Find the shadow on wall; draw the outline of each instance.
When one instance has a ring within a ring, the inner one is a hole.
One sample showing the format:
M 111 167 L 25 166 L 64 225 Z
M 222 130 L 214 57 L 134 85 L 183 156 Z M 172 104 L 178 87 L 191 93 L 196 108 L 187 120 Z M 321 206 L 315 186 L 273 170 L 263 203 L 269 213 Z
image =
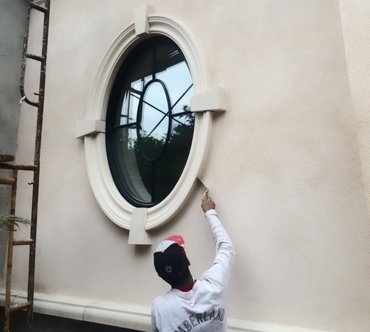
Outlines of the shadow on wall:
M 38 314 L 34 314 L 34 322 L 33 331 L 36 332 L 137 332 L 137 331 L 121 328 L 97 324 L 87 322 L 68 319 Z M 12 314 L 11 319 L 11 332 L 22 332 L 26 331 L 26 312 L 21 312 Z M 4 311 L 1 307 L 0 320 L 0 331 L 2 331 L 3 325 L 3 315 Z

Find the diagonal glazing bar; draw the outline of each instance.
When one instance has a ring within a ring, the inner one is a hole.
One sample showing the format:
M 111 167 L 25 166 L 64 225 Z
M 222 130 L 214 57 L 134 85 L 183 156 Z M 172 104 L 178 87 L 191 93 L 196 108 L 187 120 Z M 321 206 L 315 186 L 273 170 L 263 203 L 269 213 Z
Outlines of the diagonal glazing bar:
M 171 107 L 169 111 L 165 114 L 162 112 L 160 112 L 164 114 L 164 116 L 162 118 L 152 130 L 148 135 L 150 136 L 154 131 L 163 121 L 169 114 L 170 112 L 179 102 L 186 94 L 191 88 L 193 85 L 192 83 L 185 91 Z M 172 119 L 180 124 L 182 124 L 181 122 L 176 119 L 177 118 L 172 117 Z

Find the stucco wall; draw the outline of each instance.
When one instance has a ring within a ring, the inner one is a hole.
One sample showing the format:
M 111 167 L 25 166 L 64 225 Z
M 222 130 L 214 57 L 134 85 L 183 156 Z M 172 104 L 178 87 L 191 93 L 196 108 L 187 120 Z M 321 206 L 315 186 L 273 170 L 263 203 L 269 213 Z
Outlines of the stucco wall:
M 214 125 L 203 177 L 217 203 L 217 208 L 235 244 L 237 255 L 230 287 L 229 313 L 231 330 L 252 331 L 291 331 L 298 331 L 298 327 L 320 330 L 366 332 L 370 327 L 370 290 L 369 281 L 370 231 L 357 137 L 358 133 L 349 80 L 342 29 L 342 17 L 337 0 L 187 1 L 151 0 L 152 13 L 172 17 L 187 29 L 204 55 L 212 84 L 224 86 L 230 106 L 225 113 L 214 117 Z M 154 297 L 168 288 L 153 270 L 151 247 L 128 246 L 128 232 L 111 223 L 100 209 L 91 191 L 86 171 L 83 142 L 75 138 L 75 125 L 83 116 L 95 75 L 107 50 L 117 35 L 133 22 L 133 10 L 146 1 L 98 0 L 59 0 L 52 2 L 43 139 L 36 280 L 40 311 L 72 317 L 78 316 L 69 303 L 81 308 L 90 307 L 83 318 L 130 327 L 148 329 L 150 304 Z M 172 221 L 150 233 L 154 245 L 168 234 L 182 233 L 186 240 L 193 273 L 196 277 L 210 265 L 214 248 L 200 209 L 200 198 L 204 187 L 197 183 L 190 198 Z M 25 161 L 29 158 L 27 133 L 32 132 L 30 114 L 24 113 L 20 125 L 18 160 Z M 111 320 L 103 315 L 104 309 L 122 308 L 124 322 Z M 131 313 L 144 316 L 144 323 L 135 326 Z M 22 291 L 24 280 L 19 270 L 15 285 Z M 25 215 L 27 192 L 18 207 Z M 59 304 L 53 313 L 51 308 L 56 298 Z
M 370 185 L 369 162 L 370 158 L 369 151 L 369 135 L 370 121 L 368 112 L 370 104 L 369 92 L 370 81 L 366 70 L 362 69 L 369 67 L 370 41 L 369 25 L 370 3 L 366 1 L 353 1 L 341 0 L 340 4 L 342 20 L 348 70 L 348 75 L 351 87 L 351 93 L 357 126 L 358 130 L 359 144 L 364 176 L 366 187 L 366 194 L 369 205 L 370 201 Z

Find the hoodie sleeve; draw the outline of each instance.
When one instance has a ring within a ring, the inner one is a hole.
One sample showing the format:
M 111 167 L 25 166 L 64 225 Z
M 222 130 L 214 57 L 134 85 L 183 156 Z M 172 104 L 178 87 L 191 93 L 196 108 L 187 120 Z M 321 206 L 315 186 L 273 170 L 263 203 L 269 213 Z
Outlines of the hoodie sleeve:
M 229 236 L 220 221 L 217 214 L 216 210 L 212 209 L 206 212 L 205 215 L 207 221 L 216 246 L 216 254 L 211 268 L 206 271 L 202 277 L 202 278 L 214 283 L 223 288 L 227 285 L 231 271 L 233 260 L 235 253 L 233 245 L 231 240 Z

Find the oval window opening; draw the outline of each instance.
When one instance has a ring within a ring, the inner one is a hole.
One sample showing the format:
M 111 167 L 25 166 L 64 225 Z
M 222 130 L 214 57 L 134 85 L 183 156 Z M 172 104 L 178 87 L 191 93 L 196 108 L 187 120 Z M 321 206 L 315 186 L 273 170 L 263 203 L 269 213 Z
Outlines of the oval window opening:
M 157 204 L 167 197 L 178 181 L 185 167 L 192 143 L 194 124 L 194 115 L 190 110 L 190 99 L 194 93 L 192 78 L 183 54 L 177 45 L 169 38 L 162 36 L 156 36 L 145 40 L 131 50 L 124 60 L 114 81 L 108 105 L 106 123 L 106 145 L 109 166 L 116 186 L 124 198 L 132 205 L 138 207 L 149 207 Z

